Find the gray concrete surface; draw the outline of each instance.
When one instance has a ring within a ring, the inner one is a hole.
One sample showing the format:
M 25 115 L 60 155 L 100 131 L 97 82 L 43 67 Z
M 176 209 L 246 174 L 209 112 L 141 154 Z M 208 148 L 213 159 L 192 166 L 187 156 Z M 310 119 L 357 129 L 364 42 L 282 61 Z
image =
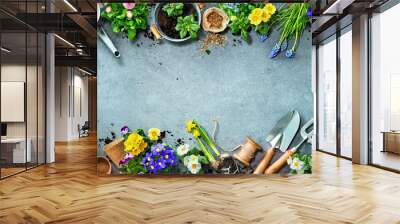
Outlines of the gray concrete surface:
M 184 44 L 173 44 L 164 40 L 158 44 L 140 34 L 139 38 L 132 42 L 112 33 L 110 27 L 104 26 L 122 55 L 120 59 L 114 57 L 102 42 L 98 40 L 98 134 L 100 139 L 109 134 L 110 129 L 118 132 L 120 127 L 126 124 L 133 128 L 141 127 L 146 130 L 152 127 L 171 130 L 175 136 L 167 140 L 173 142 L 178 137 L 190 137 L 185 131 L 185 120 L 196 119 L 211 132 L 213 126 L 212 119 L 218 120 L 220 127 L 217 136 L 217 143 L 228 151 L 243 142 L 246 136 L 252 137 L 264 147 L 269 146 L 264 139 L 277 120 L 291 110 L 298 110 L 302 118 L 302 124 L 313 116 L 313 96 L 311 90 L 311 32 L 305 32 L 302 38 L 295 59 L 288 59 L 281 55 L 271 60 L 267 56 L 279 37 L 279 32 L 273 31 L 271 38 L 261 44 L 256 34 L 252 33 L 253 40 L 251 44 L 233 42 L 241 38 L 226 32 L 227 42 L 225 47 L 212 48 L 209 55 L 199 51 L 202 41 L 191 41 Z M 109 128 L 111 123 L 115 124 L 114 128 Z M 200 40 L 205 38 L 202 32 Z M 306 147 L 309 154 L 310 147 Z

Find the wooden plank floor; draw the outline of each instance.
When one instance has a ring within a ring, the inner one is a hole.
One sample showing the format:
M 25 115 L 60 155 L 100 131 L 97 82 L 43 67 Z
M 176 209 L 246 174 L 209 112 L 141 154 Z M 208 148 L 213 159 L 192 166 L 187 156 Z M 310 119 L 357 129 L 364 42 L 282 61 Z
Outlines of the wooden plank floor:
M 349 161 L 340 159 L 321 153 L 314 153 L 314 175 L 285 178 L 281 176 L 217 178 L 203 177 L 183 178 L 173 177 L 167 178 L 97 177 L 95 164 L 96 150 L 95 138 L 87 138 L 80 141 L 57 145 L 57 163 L 40 167 L 7 179 L 0 181 L 0 223 L 164 223 L 307 223 L 400 223 L 400 175 L 367 166 L 352 165 Z

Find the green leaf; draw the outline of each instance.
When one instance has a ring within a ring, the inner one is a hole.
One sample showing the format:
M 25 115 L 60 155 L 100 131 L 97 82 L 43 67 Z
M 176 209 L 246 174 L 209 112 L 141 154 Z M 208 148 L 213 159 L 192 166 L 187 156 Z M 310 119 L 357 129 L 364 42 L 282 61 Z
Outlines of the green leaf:
M 130 40 L 134 40 L 136 37 L 136 30 L 135 29 L 132 29 L 128 30 L 128 39 Z
M 205 156 L 199 156 L 198 158 L 200 163 L 203 164 L 209 164 L 209 162 Z
M 112 31 L 116 33 L 119 33 L 121 31 L 118 25 L 112 25 Z

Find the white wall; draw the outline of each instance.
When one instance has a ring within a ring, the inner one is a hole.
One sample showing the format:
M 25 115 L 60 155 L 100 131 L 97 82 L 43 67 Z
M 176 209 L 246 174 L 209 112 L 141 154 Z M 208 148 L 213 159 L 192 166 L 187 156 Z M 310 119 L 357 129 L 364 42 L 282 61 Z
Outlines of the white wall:
M 70 67 L 56 67 L 55 109 L 55 128 L 56 126 L 55 137 L 55 141 L 67 141 L 79 138 L 78 125 L 83 125 L 85 121 L 88 121 L 88 78 L 81 72 L 78 69 Z

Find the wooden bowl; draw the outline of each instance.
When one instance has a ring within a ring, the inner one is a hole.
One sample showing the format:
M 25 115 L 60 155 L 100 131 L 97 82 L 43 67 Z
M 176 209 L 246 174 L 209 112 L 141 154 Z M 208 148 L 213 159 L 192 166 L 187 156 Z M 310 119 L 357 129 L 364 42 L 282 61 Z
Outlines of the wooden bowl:
M 111 174 L 112 166 L 108 159 L 105 157 L 97 157 L 97 171 L 98 175 L 102 176 L 106 175 L 110 175 Z
M 227 27 L 229 22 L 229 18 L 227 14 L 221 9 L 214 7 L 210 7 L 212 8 L 209 8 L 203 13 L 202 24 L 203 29 L 208 32 L 217 33 L 224 31 Z M 213 27 L 209 21 L 209 16 L 213 14 L 214 13 L 222 17 L 222 22 L 220 27 Z

